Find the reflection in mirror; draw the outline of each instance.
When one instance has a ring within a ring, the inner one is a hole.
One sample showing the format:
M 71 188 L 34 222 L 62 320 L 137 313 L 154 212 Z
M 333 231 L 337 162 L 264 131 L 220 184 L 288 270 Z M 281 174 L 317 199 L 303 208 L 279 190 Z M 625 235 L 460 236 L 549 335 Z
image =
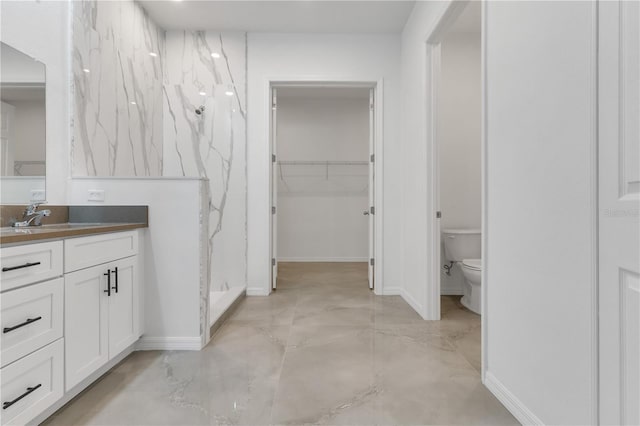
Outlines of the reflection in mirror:
M 46 113 L 45 105 L 46 75 L 45 65 L 0 41 L 0 132 L 0 167 L 1 185 L 0 203 L 5 204 L 19 204 L 34 201 L 42 201 L 46 199 L 45 191 Z

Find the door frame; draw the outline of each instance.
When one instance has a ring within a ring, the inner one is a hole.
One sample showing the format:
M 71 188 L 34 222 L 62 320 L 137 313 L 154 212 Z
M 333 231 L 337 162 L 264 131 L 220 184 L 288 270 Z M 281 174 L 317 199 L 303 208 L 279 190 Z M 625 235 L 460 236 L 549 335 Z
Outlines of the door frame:
M 375 255 L 374 279 L 375 285 L 373 290 L 375 294 L 380 295 L 384 294 L 383 264 L 384 246 L 383 238 L 384 198 L 384 166 L 384 128 L 383 124 L 384 82 L 382 78 L 374 80 L 360 78 L 333 76 L 329 77 L 309 76 L 290 76 L 286 77 L 272 77 L 265 80 L 264 86 L 269 104 L 267 110 L 269 142 L 269 163 L 272 168 L 272 160 L 271 156 L 274 151 L 272 134 L 273 128 L 271 98 L 272 88 L 293 87 L 299 88 L 312 87 L 321 87 L 368 88 L 374 90 L 374 109 L 375 123 L 374 144 L 375 150 L 374 173 L 376 182 L 374 190 L 375 209 L 373 234 Z M 272 292 L 271 276 L 273 272 L 271 260 L 273 256 L 273 227 L 272 218 L 269 216 L 269 254 L 270 278 L 268 294 Z M 270 173 L 269 184 L 269 203 L 268 210 L 271 217 L 271 208 L 274 204 L 273 193 L 274 186 L 272 173 Z
M 441 320 L 441 234 L 440 219 L 436 216 L 440 208 L 439 149 L 438 140 L 439 92 L 441 72 L 441 43 L 447 32 L 469 4 L 470 0 L 449 1 L 424 38 L 426 57 L 425 67 L 426 135 L 428 177 L 427 209 L 428 217 L 427 221 L 428 237 L 428 266 L 425 305 L 425 319 L 434 320 Z M 482 314 L 481 318 L 482 328 L 482 367 L 481 376 L 483 380 L 486 368 L 486 346 L 487 284 L 486 250 L 487 244 L 486 162 L 485 89 L 486 85 L 485 58 L 486 47 L 485 42 L 485 12 L 486 2 L 482 3 L 481 29 L 481 83 L 482 89 L 481 102 L 482 106 L 481 119 L 481 210 L 482 214 L 481 225 L 481 239 L 483 266 L 482 275 L 481 298 Z

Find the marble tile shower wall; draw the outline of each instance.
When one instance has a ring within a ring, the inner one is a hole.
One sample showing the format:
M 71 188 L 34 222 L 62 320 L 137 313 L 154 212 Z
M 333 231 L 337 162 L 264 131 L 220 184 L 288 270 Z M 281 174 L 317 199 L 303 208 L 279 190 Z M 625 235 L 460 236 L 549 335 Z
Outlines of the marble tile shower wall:
M 247 225 L 246 220 L 246 68 L 247 62 L 245 33 L 234 33 L 167 31 L 165 43 L 163 102 L 164 106 L 164 136 L 163 175 L 168 176 L 197 176 L 209 178 L 209 254 L 210 288 L 215 291 L 222 291 L 234 286 L 244 286 L 246 282 Z
M 81 0 L 73 3 L 73 77 L 74 105 L 72 155 L 72 176 L 174 176 L 205 177 L 210 179 L 208 213 L 210 230 L 207 239 L 209 250 L 208 268 L 210 289 L 217 291 L 246 284 L 246 80 L 246 33 L 232 33 L 165 31 L 152 21 L 141 6 L 132 1 Z M 202 106 L 204 110 L 199 115 L 194 111 Z
M 132 1 L 116 1 L 84 0 L 73 3 L 73 57 L 72 62 L 74 107 L 72 153 L 72 176 L 160 176 L 162 172 L 162 57 L 164 50 L 164 31 L 155 24 L 138 4 Z

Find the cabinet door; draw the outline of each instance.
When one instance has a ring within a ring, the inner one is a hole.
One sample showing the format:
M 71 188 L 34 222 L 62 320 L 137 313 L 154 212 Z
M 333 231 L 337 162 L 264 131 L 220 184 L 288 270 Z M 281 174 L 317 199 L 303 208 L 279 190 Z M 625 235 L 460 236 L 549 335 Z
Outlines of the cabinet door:
M 108 314 L 109 296 L 104 292 L 107 288 L 107 269 L 111 266 L 101 265 L 65 275 L 65 360 L 66 390 L 70 389 L 107 362 L 109 358 L 108 345 Z
M 111 284 L 112 286 L 111 295 L 108 299 L 109 305 L 109 354 L 111 359 L 117 355 L 137 340 L 138 336 L 139 317 L 138 314 L 138 271 L 137 256 L 133 256 L 119 261 L 110 263 L 109 267 L 112 272 Z

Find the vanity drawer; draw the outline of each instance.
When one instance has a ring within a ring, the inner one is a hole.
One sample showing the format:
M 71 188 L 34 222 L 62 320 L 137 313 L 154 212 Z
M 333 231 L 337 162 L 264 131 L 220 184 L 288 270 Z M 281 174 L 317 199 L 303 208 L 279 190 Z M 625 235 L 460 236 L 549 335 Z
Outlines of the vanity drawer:
M 0 340 L 1 351 L 0 356 L 2 367 L 62 337 L 63 333 L 63 300 L 64 278 L 59 278 L 53 280 L 17 289 L 4 293 L 0 301 L 0 326 L 2 333 Z
M 110 233 L 87 237 L 73 238 L 65 240 L 65 271 L 66 273 L 105 263 L 135 255 L 138 253 L 138 235 L 137 231 Z
M 0 412 L 2 425 L 11 425 L 24 424 L 35 418 L 63 396 L 63 353 L 64 343 L 62 338 L 55 342 L 1 369 L 0 374 L 1 396 L 3 408 Z
M 2 267 L 2 271 L 0 277 L 0 290 L 5 291 L 17 287 L 61 276 L 63 272 L 63 245 L 62 241 L 55 241 L 44 243 L 32 244 L 2 248 L 0 251 L 0 263 Z

